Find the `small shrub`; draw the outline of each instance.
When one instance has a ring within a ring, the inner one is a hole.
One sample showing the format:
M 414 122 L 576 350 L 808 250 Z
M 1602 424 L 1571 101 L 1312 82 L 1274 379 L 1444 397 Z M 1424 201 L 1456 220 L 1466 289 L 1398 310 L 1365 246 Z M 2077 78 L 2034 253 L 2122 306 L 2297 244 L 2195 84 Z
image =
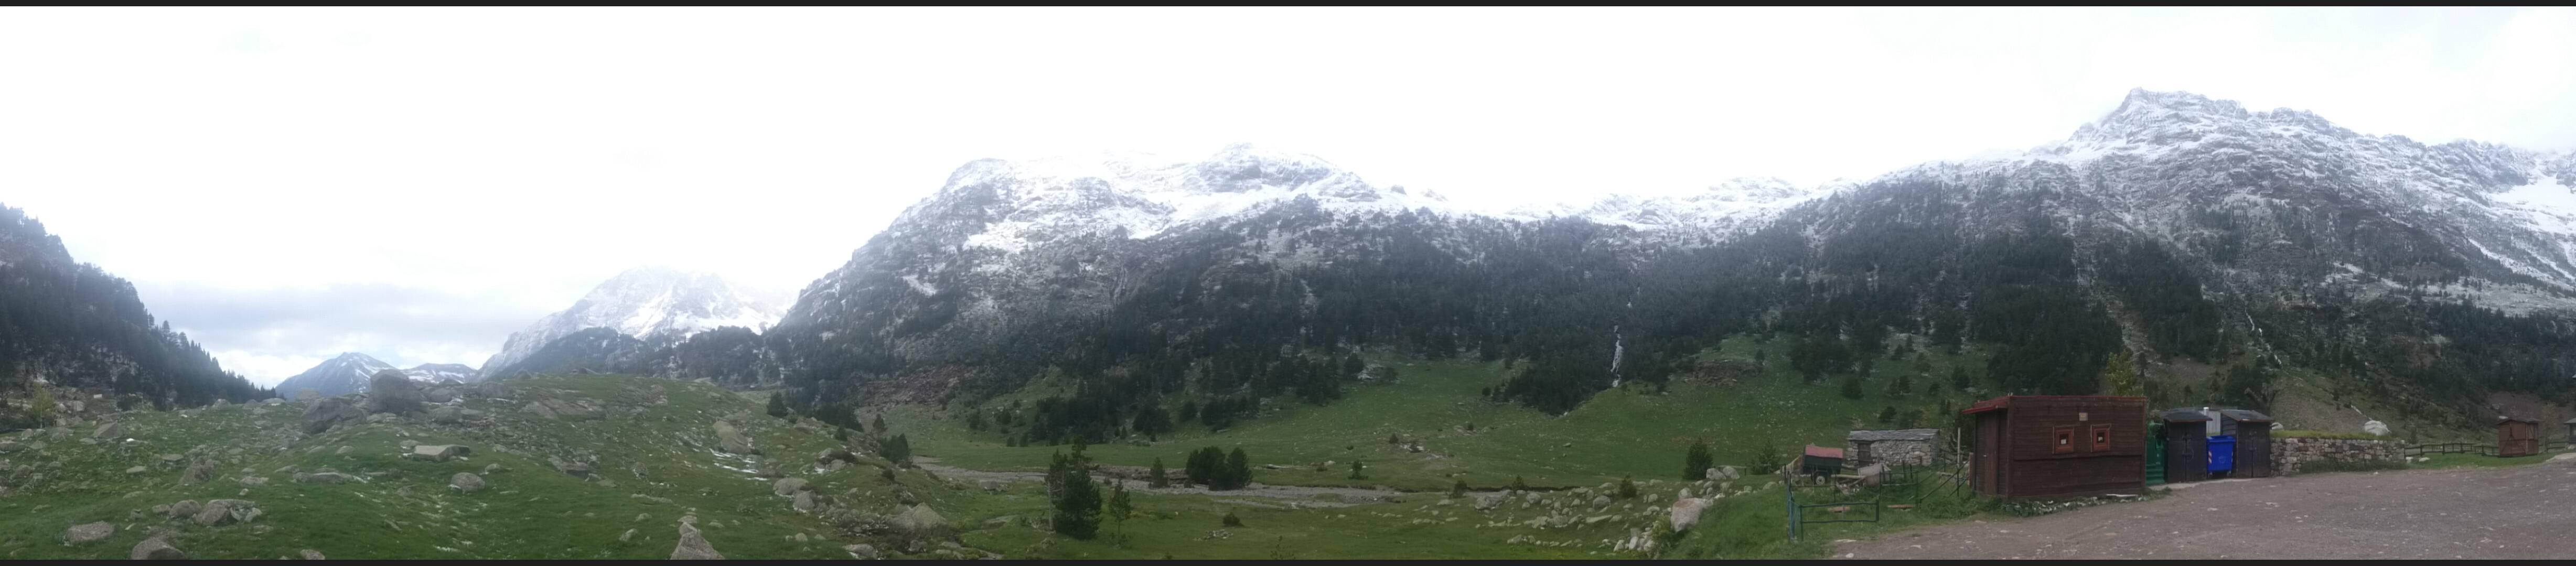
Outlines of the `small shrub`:
M 1525 491 L 1530 489 L 1521 476 L 1515 476 L 1511 485 L 1511 489 L 1518 491 Z
M 1617 497 L 1621 499 L 1635 499 L 1639 495 L 1638 490 L 1631 478 L 1623 477 L 1619 484 L 1618 488 Z
M 1351 471 L 1349 479 L 1356 480 L 1365 479 L 1362 463 L 1355 458 L 1351 463 Z
M 1464 497 L 1468 491 L 1468 485 L 1461 479 L 1455 481 L 1449 493 L 1449 497 L 1454 498 Z
M 1774 445 L 1765 443 L 1752 457 L 1752 473 L 1759 475 L 1774 473 L 1786 465 L 1786 460 L 1780 450 Z
M 1226 527 L 1239 528 L 1244 526 L 1238 515 L 1234 511 L 1230 510 L 1221 518 L 1221 524 Z

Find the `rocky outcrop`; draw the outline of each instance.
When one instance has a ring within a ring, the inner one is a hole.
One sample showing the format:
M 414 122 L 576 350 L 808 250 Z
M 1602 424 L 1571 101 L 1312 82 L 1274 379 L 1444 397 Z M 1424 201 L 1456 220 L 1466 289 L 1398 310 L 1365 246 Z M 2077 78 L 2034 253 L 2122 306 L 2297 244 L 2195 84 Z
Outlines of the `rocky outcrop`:
M 318 400 L 309 406 L 301 417 L 301 430 L 307 434 L 320 434 L 342 423 L 361 421 L 368 413 L 357 404 L 344 397 L 332 397 Z
M 424 445 L 411 446 L 410 458 L 438 462 L 443 462 L 471 454 L 471 448 L 461 445 Z
M 1695 526 L 1700 517 L 1710 503 L 1708 499 L 1694 498 L 1684 498 L 1675 500 L 1670 509 L 1669 519 L 1675 531 L 1686 531 Z
M 716 551 L 704 537 L 691 518 L 684 518 L 678 525 L 679 539 L 670 557 L 674 560 L 687 559 L 709 559 L 720 560 L 726 558 Z
M 377 373 L 370 378 L 366 403 L 364 409 L 368 413 L 408 414 L 425 410 L 426 397 L 417 384 L 399 370 L 388 369 Z
M 193 518 L 195 523 L 202 526 L 216 526 L 238 522 L 248 522 L 262 514 L 254 502 L 246 500 L 228 499 L 220 499 L 207 502 L 204 506 Z

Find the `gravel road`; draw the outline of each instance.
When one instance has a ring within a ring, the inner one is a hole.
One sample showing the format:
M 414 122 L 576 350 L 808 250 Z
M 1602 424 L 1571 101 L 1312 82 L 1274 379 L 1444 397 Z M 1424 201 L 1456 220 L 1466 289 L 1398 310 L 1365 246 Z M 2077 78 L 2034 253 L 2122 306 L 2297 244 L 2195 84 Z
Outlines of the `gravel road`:
M 2307 476 L 2182 484 L 2167 497 L 2151 501 L 2095 506 L 2034 518 L 1970 521 L 1884 534 L 1872 540 L 1838 543 L 1835 557 L 1865 559 L 2568 559 L 2576 553 L 2576 459 L 2566 455 L 2541 464 L 2514 467 L 2331 473 Z

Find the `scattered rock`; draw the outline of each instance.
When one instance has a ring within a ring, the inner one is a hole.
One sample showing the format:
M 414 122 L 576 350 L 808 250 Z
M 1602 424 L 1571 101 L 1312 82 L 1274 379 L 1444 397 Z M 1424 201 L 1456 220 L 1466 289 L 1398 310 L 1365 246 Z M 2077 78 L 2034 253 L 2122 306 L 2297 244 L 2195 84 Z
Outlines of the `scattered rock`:
M 463 409 L 453 406 L 440 406 L 429 411 L 429 418 L 433 423 L 446 424 L 457 424 L 463 422 Z
M 104 521 L 71 526 L 66 530 L 65 539 L 70 544 L 82 544 L 105 539 L 112 535 L 116 529 L 115 525 Z
M 791 505 L 794 510 L 802 512 L 806 512 L 814 510 L 817 506 L 814 492 L 810 491 L 797 491 Z
M 871 560 L 878 559 L 880 556 L 876 548 L 871 545 L 865 544 L 853 544 L 842 547 L 844 550 L 853 557 L 858 559 Z
M 983 490 L 989 493 L 1001 493 L 1007 490 L 1007 484 L 1003 481 L 986 479 L 978 481 L 978 487 Z
M 825 449 L 818 453 L 816 461 L 817 465 L 826 466 L 830 465 L 834 462 L 854 463 L 858 461 L 856 455 L 846 449 L 838 447 Z
M 265 486 L 271 478 L 263 476 L 244 476 L 237 480 L 242 486 L 249 487 L 256 487 Z
M 317 473 L 299 473 L 294 476 L 295 481 L 299 483 L 338 484 L 362 481 L 359 477 L 337 472 L 319 472 Z
M 127 469 L 125 473 L 132 475 L 137 475 L 146 473 L 150 470 L 144 466 L 134 466 Z
M 204 506 L 194 517 L 194 522 L 202 526 L 215 526 L 237 522 L 247 522 L 262 514 L 253 501 L 233 499 L 219 499 L 207 502 Z
M 166 464 L 177 464 L 185 458 L 179 454 L 162 454 L 158 456 L 159 461 Z
M 773 494 L 780 496 L 790 496 L 800 491 L 811 489 L 807 486 L 808 481 L 804 479 L 792 477 L 778 480 L 773 485 Z
M 559 471 L 566 474 L 587 479 L 592 476 L 592 467 L 587 462 L 571 461 L 549 456 L 549 463 Z
M 177 560 L 186 558 L 185 553 L 170 545 L 167 540 L 167 535 L 155 535 L 137 544 L 129 553 L 129 559 L 136 560 Z
M 941 516 L 926 505 L 915 504 L 898 516 L 895 522 L 898 527 L 911 534 L 918 535 L 934 534 L 949 528 L 949 523 Z
M 430 389 L 424 393 L 424 400 L 430 403 L 446 403 L 456 398 L 457 393 L 454 389 L 443 387 Z
M 405 450 L 411 449 L 419 445 L 418 441 L 407 439 L 398 442 L 398 447 Z
M 299 552 L 302 559 L 309 560 L 325 560 L 326 558 L 324 554 L 318 551 L 310 549 L 304 549 Z
M 487 464 L 483 471 L 484 475 L 489 475 L 503 471 L 507 469 L 496 463 L 491 464 Z
M 485 483 L 481 477 L 469 472 L 460 472 L 451 477 L 450 487 L 464 493 L 473 493 L 481 490 L 485 487 Z
M 181 485 L 193 485 L 213 479 L 216 472 L 214 468 L 210 463 L 198 462 L 185 469 L 181 477 Z
M 366 417 L 366 411 L 345 397 L 332 397 L 318 400 L 307 407 L 301 418 L 301 430 L 308 434 L 320 434 L 342 423 L 357 421 Z
M 522 406 L 523 410 L 538 417 L 549 420 L 559 420 L 560 416 L 550 407 L 540 401 L 530 401 Z
M 469 447 L 461 445 L 423 445 L 410 446 L 412 458 L 438 462 L 442 462 L 468 455 L 472 452 Z
M 344 445 L 337 448 L 334 452 L 335 455 L 345 455 L 353 451 L 353 447 Z
M 122 423 L 114 422 L 111 422 L 100 425 L 89 438 L 107 440 L 114 440 L 123 438 L 125 433 Z
M 670 557 L 674 560 L 685 559 L 725 559 L 705 539 L 698 528 L 690 522 L 684 521 L 678 527 L 679 539 Z
M 637 529 L 630 528 L 624 531 L 618 538 L 619 542 L 631 542 L 632 537 L 637 533 Z

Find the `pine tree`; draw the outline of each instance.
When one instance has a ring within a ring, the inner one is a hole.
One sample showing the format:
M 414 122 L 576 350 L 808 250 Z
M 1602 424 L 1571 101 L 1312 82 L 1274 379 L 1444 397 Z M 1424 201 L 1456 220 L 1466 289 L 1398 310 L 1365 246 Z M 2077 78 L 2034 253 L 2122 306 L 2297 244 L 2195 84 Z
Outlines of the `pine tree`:
M 1133 507 L 1128 490 L 1124 487 L 1125 482 L 1112 482 L 1112 490 L 1106 506 L 1106 512 L 1108 517 L 1113 520 L 1122 522 L 1132 516 Z
M 1355 458 L 1351 462 L 1351 472 L 1349 478 L 1353 480 L 1365 479 L 1363 472 L 1363 466 L 1360 460 Z
M 888 432 L 887 425 L 881 414 L 874 417 L 872 428 L 877 434 L 883 434 Z
M 1519 491 L 1526 491 L 1530 488 L 1522 477 L 1516 475 L 1510 487 L 1512 490 Z
M 1164 488 L 1169 487 L 1166 469 L 1161 459 L 1157 456 L 1154 460 L 1149 472 L 1149 487 L 1156 488 Z
M 1059 453 L 1050 474 L 1050 494 L 1054 510 L 1051 522 L 1055 532 L 1077 539 L 1090 539 L 1097 533 L 1102 505 L 1102 499 L 1086 468 L 1079 460 L 1079 452 L 1074 457 L 1068 458 Z
M 1686 451 L 1684 467 L 1682 471 L 1682 479 L 1686 481 L 1696 481 L 1705 479 L 1707 470 L 1714 466 L 1712 448 L 1703 440 L 1695 440 Z
M 1226 475 L 1228 482 L 1227 489 L 1240 489 L 1249 485 L 1252 474 L 1250 470 L 1247 454 L 1243 449 L 1238 447 L 1225 457 Z
M 1972 387 L 1972 383 L 1969 375 L 1964 367 L 1954 366 L 1951 372 L 1951 384 L 1955 390 L 1965 391 Z
M 780 393 L 772 394 L 769 398 L 766 409 L 768 415 L 774 417 L 785 417 L 792 413 L 785 403 L 785 393 Z
M 1895 420 L 1897 416 L 1897 409 L 1893 406 L 1887 406 L 1879 413 L 1877 418 L 1878 422 L 1884 425 L 1892 424 Z
M 1840 395 L 1848 399 L 1857 400 L 1864 398 L 1865 394 L 1858 374 L 1844 375 L 1839 388 Z

